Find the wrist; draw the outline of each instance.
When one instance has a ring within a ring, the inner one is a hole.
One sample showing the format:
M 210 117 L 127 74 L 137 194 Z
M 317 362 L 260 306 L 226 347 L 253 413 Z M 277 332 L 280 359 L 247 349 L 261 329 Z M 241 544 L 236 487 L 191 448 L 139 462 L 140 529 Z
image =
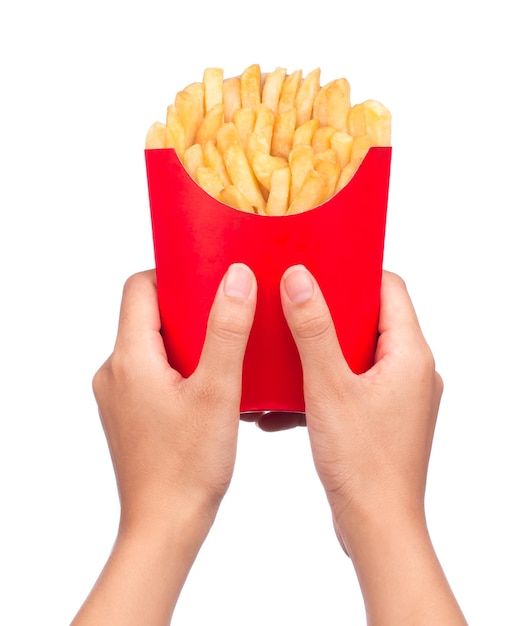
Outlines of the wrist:
M 430 543 L 424 510 L 422 503 L 415 504 L 389 503 L 380 500 L 363 507 L 358 506 L 354 511 L 352 506 L 335 517 L 337 532 L 353 562 L 358 554 L 363 555 L 367 546 L 383 549 L 389 541 L 393 544 L 413 538 L 426 543 Z
M 169 624 L 179 595 L 200 548 L 211 526 L 211 519 L 198 507 L 179 502 L 175 508 L 158 510 L 151 507 L 139 510 L 135 505 L 131 512 L 127 507 L 123 508 L 117 538 L 107 562 L 95 586 L 74 620 L 73 625 L 107 624 L 131 626 L 141 624 Z
M 344 499 L 335 506 L 331 503 L 333 515 L 338 536 L 343 543 L 349 554 L 355 553 L 358 546 L 362 546 L 368 542 L 378 544 L 391 535 L 395 541 L 408 535 L 419 536 L 429 541 L 423 498 L 405 491 L 387 490 L 387 493 L 369 494 L 362 498 L 349 498 L 347 507 Z
M 427 546 L 431 545 L 423 507 L 407 508 L 390 508 L 383 505 L 372 509 L 343 516 L 336 520 L 337 532 L 354 564 L 358 559 L 363 559 L 373 551 L 380 553 L 390 550 L 395 546 L 412 541 Z
M 368 623 L 414 625 L 419 623 L 438 624 L 467 624 L 453 595 L 437 557 L 427 527 L 423 507 L 418 507 L 393 509 L 380 507 L 376 514 L 372 512 L 363 518 L 336 520 L 337 532 L 353 563 L 363 596 L 367 613 Z
M 135 540 L 145 543 L 152 542 L 156 544 L 161 543 L 164 549 L 168 551 L 185 553 L 187 557 L 191 554 L 194 559 L 210 530 L 219 507 L 210 507 L 193 498 L 169 497 L 165 503 L 160 499 L 126 506 L 122 506 L 118 534 L 118 541 Z

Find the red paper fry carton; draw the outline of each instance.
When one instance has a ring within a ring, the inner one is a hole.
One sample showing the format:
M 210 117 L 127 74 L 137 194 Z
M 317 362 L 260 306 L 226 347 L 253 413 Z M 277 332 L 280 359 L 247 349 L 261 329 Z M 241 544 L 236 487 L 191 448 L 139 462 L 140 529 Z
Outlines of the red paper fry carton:
M 267 216 L 241 212 L 214 199 L 192 180 L 173 149 L 145 150 L 157 276 L 158 296 L 164 342 L 171 365 L 186 377 L 194 371 L 198 363 L 205 335 L 208 316 L 218 285 L 230 264 L 240 262 L 247 264 L 255 274 L 258 282 L 258 304 L 244 361 L 241 411 L 304 411 L 302 370 L 298 353 L 283 314 L 280 299 L 280 281 L 285 269 L 296 264 L 304 264 L 316 278 L 328 303 L 345 358 L 354 373 L 363 373 L 373 364 L 377 335 L 384 242 L 391 156 L 391 147 L 377 147 L 370 150 L 349 184 L 325 203 L 307 212 L 283 216 Z

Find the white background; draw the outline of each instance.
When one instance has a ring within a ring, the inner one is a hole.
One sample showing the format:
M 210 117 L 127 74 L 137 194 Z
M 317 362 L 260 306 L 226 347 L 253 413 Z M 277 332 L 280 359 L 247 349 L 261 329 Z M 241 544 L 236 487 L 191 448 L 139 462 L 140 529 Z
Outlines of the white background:
M 229 77 L 258 61 L 265 72 L 281 66 L 306 72 L 321 66 L 323 82 L 344 75 L 351 82 L 353 103 L 376 97 L 392 111 L 394 146 L 384 267 L 400 273 L 406 280 L 445 385 L 428 484 L 427 503 L 431 535 L 450 581 L 471 625 L 518 624 L 519 558 L 518 366 L 519 202 L 518 24 L 512 0 L 473 3 L 449 0 L 426 4 L 407 2 L 237 2 L 74 2 L 3 2 L 0 11 L 0 242 L 1 294 L 0 566 L 3 581 L 0 599 L 0 624 L 67 625 L 83 601 L 109 553 L 117 525 L 118 505 L 111 465 L 91 391 L 91 376 L 113 348 L 122 283 L 130 273 L 154 266 L 142 143 L 150 123 L 163 117 L 176 92 L 201 77 L 205 66 L 221 66 Z M 236 475 L 217 522 L 192 571 L 174 617 L 175 624 L 364 624 L 363 605 L 351 565 L 336 543 L 327 506 L 311 462 L 305 430 L 269 435 L 246 423 L 241 428 Z

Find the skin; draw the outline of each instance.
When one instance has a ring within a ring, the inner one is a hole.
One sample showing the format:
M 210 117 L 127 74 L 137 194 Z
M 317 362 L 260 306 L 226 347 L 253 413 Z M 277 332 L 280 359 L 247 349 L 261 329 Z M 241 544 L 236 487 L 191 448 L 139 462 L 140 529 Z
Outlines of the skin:
M 121 506 L 119 531 L 112 551 L 97 581 L 71 625 L 169 625 L 180 592 L 200 548 L 210 530 L 233 474 L 238 434 L 242 363 L 256 304 L 256 279 L 248 267 L 238 264 L 229 268 L 219 287 L 209 319 L 206 339 L 198 369 L 186 380 L 169 366 L 161 337 L 154 272 L 144 272 L 130 277 L 124 288 L 118 333 L 113 353 L 95 375 L 93 386 L 115 471 Z M 402 279 L 385 272 L 381 297 L 380 334 L 374 368 L 360 376 L 353 375 L 342 356 L 328 310 L 316 281 L 303 266 L 294 266 L 282 276 L 280 291 L 284 312 L 301 357 L 304 374 L 306 421 L 315 466 L 328 498 L 338 540 L 353 562 L 365 602 L 368 625 L 397 626 L 463 625 L 467 624 L 445 577 L 430 540 L 424 512 L 424 496 L 428 461 L 443 387 Z M 304 424 L 301 416 L 256 415 L 259 427 L 272 431 Z
M 307 425 L 315 465 L 328 498 L 338 539 L 353 562 L 364 598 L 368 624 L 382 626 L 452 625 L 466 624 L 436 556 L 427 529 L 424 508 L 424 499 L 428 464 L 443 385 L 430 350 L 423 336 L 404 283 L 397 275 L 384 273 L 382 285 L 379 337 L 374 367 L 361 376 L 354 375 L 343 358 L 328 309 L 316 281 L 302 266 L 287 271 L 282 281 L 281 296 L 285 314 L 300 353 L 303 367 Z

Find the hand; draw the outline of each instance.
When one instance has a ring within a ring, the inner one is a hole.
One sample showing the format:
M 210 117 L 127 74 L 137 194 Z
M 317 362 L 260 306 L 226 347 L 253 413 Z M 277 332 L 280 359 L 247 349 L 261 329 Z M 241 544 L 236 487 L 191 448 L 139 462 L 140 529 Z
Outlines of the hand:
M 144 272 L 131 277 L 126 283 L 122 300 L 119 329 L 113 354 L 94 376 L 93 386 L 115 471 L 121 506 L 120 529 L 114 550 L 95 588 L 73 624 L 168 624 L 181 587 L 195 557 L 211 526 L 231 479 L 236 454 L 243 359 L 256 304 L 256 281 L 250 269 L 240 264 L 230 267 L 218 289 L 209 318 L 206 337 L 199 364 L 192 376 L 184 380 L 168 363 L 161 335 L 154 271 Z
M 294 267 L 285 274 L 282 285 L 282 300 L 286 317 L 301 355 L 304 374 L 306 417 L 316 467 L 329 499 L 335 518 L 342 519 L 380 506 L 383 501 L 417 509 L 422 508 L 428 461 L 442 390 L 442 381 L 436 372 L 432 355 L 424 339 L 403 282 L 395 275 L 384 273 L 382 285 L 380 321 L 380 334 L 374 367 L 365 374 L 357 376 L 351 372 L 341 352 L 327 306 L 314 278 L 302 267 Z
M 306 420 L 315 465 L 329 501 L 338 538 L 354 563 L 365 599 L 370 624 L 465 624 L 436 559 L 426 528 L 424 500 L 427 469 L 443 385 L 435 367 L 433 356 L 423 336 L 413 307 L 403 281 L 395 275 L 385 272 L 382 283 L 379 336 L 374 366 L 362 376 L 353 374 L 343 357 L 328 308 L 314 277 L 302 265 L 289 268 L 282 278 L 281 293 L 283 309 L 299 351 L 303 367 Z
M 235 457 L 240 402 L 242 361 L 254 314 L 256 285 L 252 272 L 244 266 L 235 266 L 227 274 L 219 288 L 209 320 L 206 340 L 198 368 L 190 378 L 184 379 L 169 366 L 161 337 L 154 273 L 148 272 L 134 276 L 126 283 L 122 304 L 119 330 L 113 354 L 97 373 L 94 380 L 94 391 L 114 464 L 121 502 L 123 520 L 141 519 L 156 509 L 176 505 L 175 499 L 195 501 L 207 510 L 208 519 L 212 519 L 231 479 Z M 244 290 L 244 297 L 238 297 L 237 287 Z M 233 276 L 239 283 L 232 285 Z
M 153 272 L 134 275 L 126 284 L 122 303 L 119 330 L 113 354 L 97 373 L 94 380 L 94 390 L 113 461 L 120 495 L 123 520 L 141 519 L 158 508 L 176 506 L 176 498 L 192 501 L 206 509 L 208 518 L 212 519 L 230 481 L 234 465 L 238 427 L 242 361 L 254 313 L 256 286 L 252 272 L 242 265 L 231 268 L 219 288 L 209 319 L 207 334 L 199 366 L 191 377 L 184 379 L 168 364 L 160 332 L 160 323 Z M 244 297 L 238 297 L 237 288 L 244 288 Z M 233 276 L 239 284 L 233 287 Z

